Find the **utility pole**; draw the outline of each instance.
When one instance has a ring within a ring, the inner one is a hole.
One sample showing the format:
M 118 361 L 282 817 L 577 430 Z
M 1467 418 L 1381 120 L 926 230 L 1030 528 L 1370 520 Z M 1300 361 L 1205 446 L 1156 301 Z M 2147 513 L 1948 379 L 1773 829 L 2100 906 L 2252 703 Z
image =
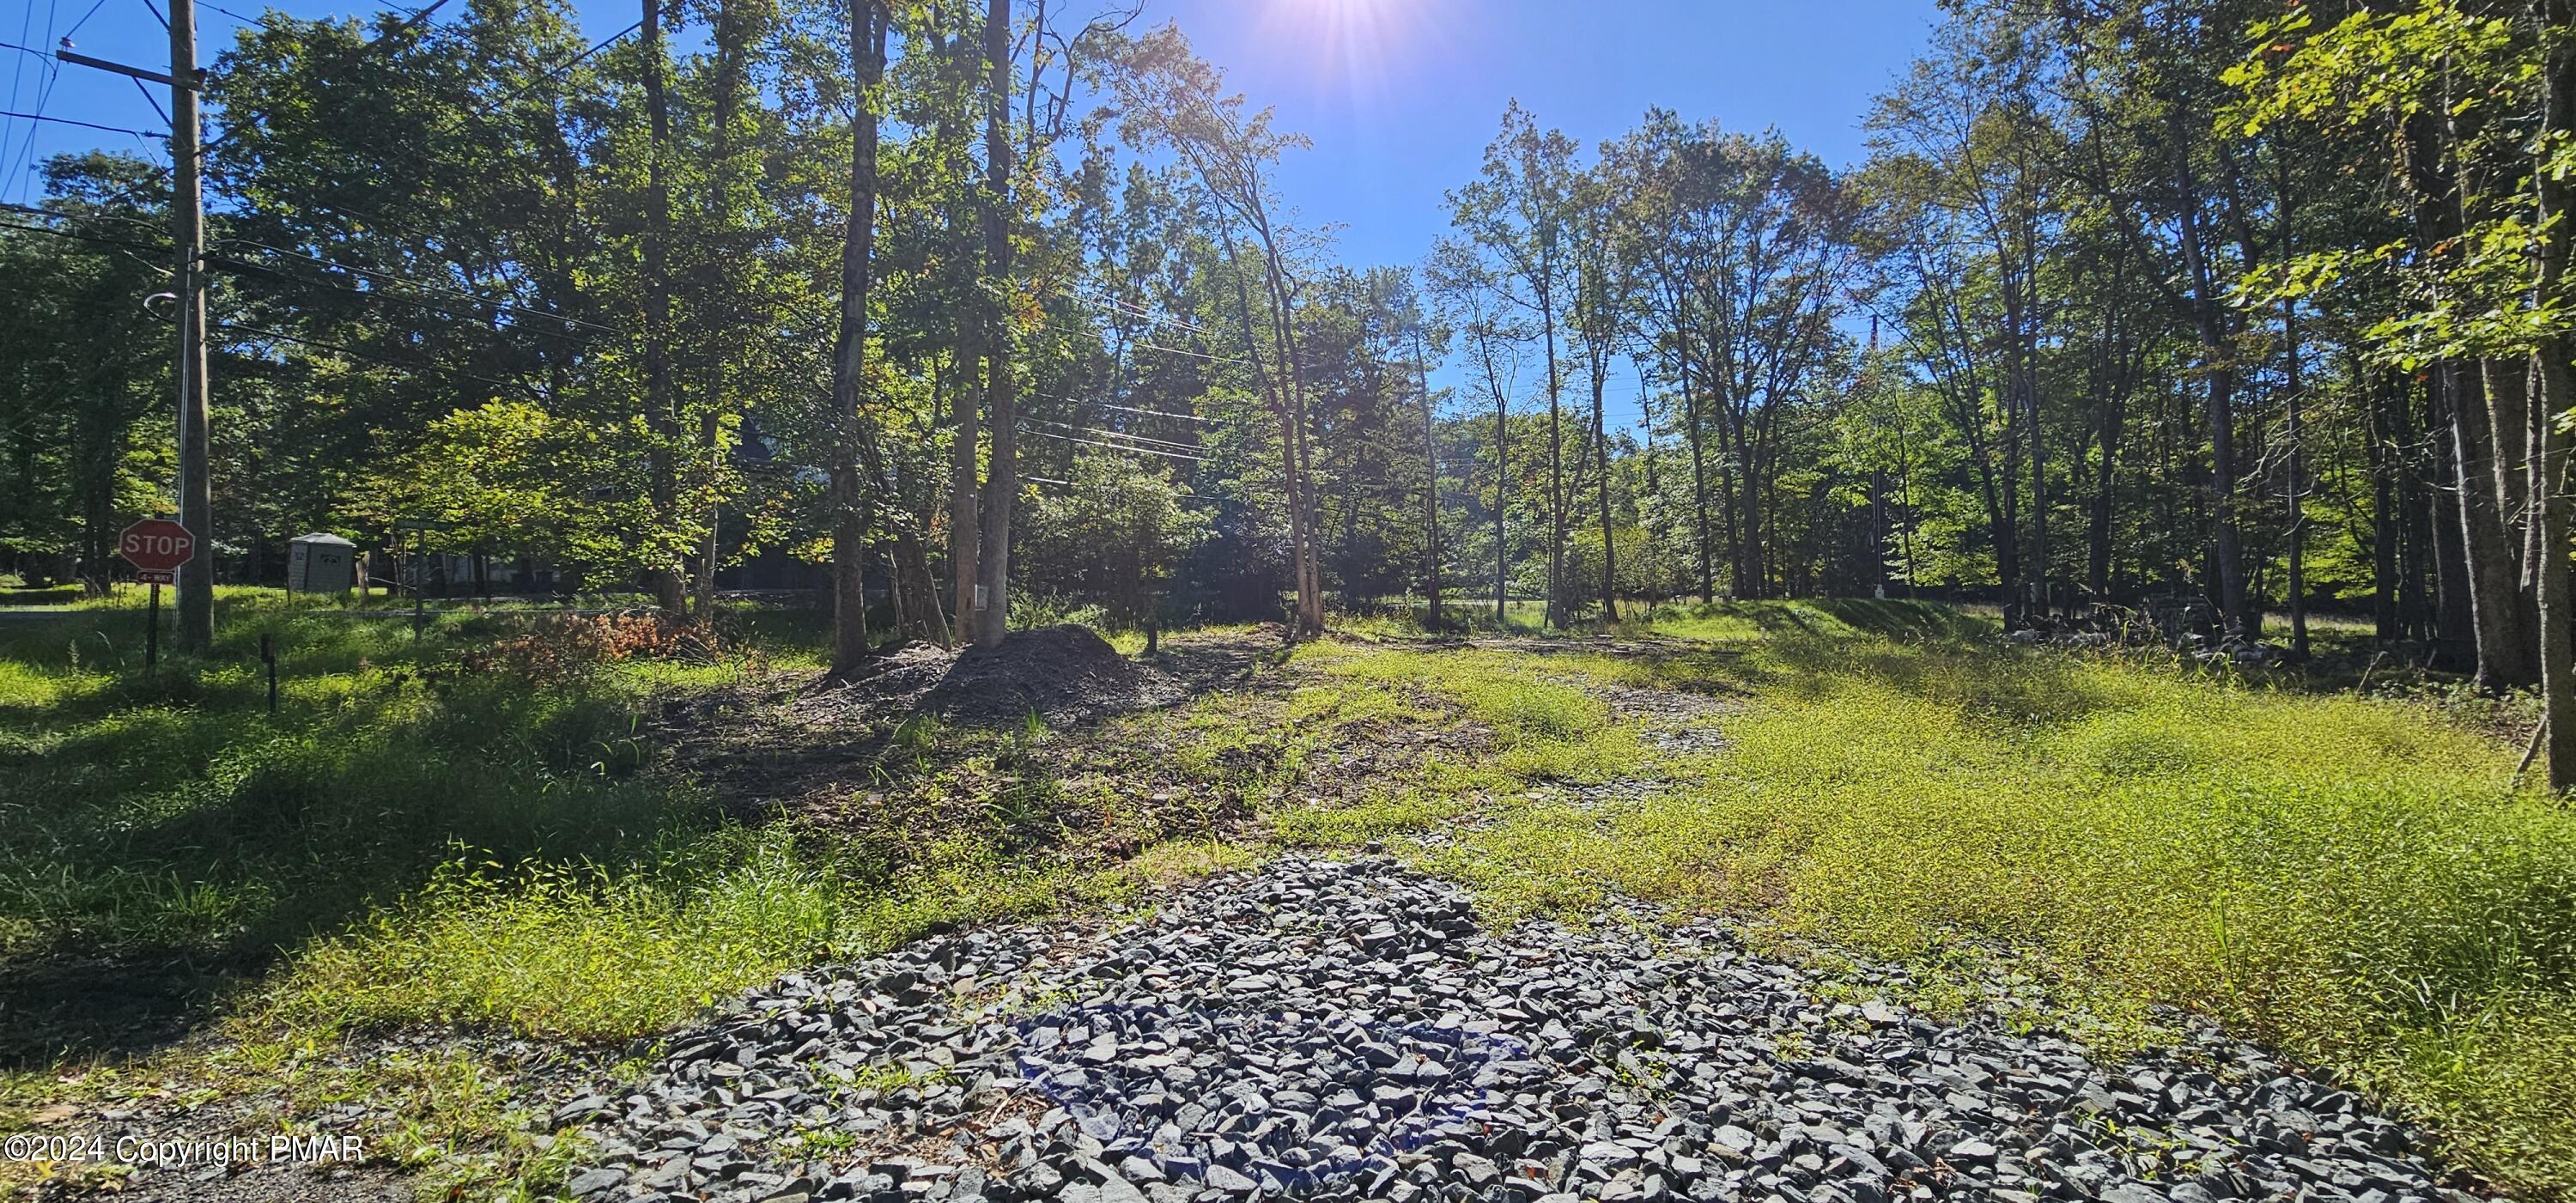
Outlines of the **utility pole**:
M 201 134 L 193 0 L 170 0 L 169 15 L 172 132 L 170 146 L 174 166 L 173 227 L 178 333 L 177 381 L 180 520 L 202 550 L 193 563 L 180 568 L 177 584 L 178 638 L 182 650 L 203 654 L 213 641 L 213 576 L 215 557 L 211 512 L 209 410 L 207 383 L 207 310 L 205 293 Z
M 73 53 L 68 36 L 54 54 L 58 61 L 168 85 L 172 94 L 170 147 L 175 185 L 170 209 L 173 225 L 175 314 L 177 327 L 177 428 L 180 469 L 178 485 L 179 520 L 202 552 L 176 571 L 180 649 L 203 654 L 212 645 L 214 560 L 209 459 L 207 368 L 202 181 L 201 74 L 196 65 L 196 36 L 193 0 L 173 0 L 167 23 L 170 37 L 170 70 L 165 74 Z M 157 610 L 152 625 L 157 633 Z

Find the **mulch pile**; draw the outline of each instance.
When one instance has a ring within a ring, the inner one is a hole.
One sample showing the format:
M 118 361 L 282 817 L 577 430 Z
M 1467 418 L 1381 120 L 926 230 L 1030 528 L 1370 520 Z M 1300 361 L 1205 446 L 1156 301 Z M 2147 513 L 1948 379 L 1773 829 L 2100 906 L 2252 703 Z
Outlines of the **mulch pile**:
M 969 647 L 953 653 L 930 645 L 912 644 L 881 654 L 832 691 L 840 702 L 886 713 L 928 714 L 970 725 L 996 725 L 1022 721 L 1032 713 L 1051 725 L 1077 723 L 1108 714 L 1177 702 L 1184 694 L 1179 682 L 1124 656 L 1090 628 L 1074 623 L 1011 633 L 997 645 Z

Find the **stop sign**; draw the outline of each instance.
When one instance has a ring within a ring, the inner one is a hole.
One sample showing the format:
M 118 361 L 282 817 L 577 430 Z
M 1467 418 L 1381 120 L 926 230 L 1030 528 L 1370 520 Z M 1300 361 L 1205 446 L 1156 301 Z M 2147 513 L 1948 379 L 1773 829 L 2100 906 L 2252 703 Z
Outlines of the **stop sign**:
M 119 554 L 139 568 L 138 579 L 144 583 L 175 583 L 175 568 L 191 560 L 195 551 L 194 536 L 177 522 L 167 519 L 156 518 L 139 521 L 121 532 L 118 547 Z

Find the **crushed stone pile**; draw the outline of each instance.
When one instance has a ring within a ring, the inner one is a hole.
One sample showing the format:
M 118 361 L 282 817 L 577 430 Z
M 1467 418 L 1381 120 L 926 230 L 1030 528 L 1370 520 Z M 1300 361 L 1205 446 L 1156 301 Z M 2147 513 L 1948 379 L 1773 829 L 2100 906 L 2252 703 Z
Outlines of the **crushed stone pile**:
M 1755 954 L 1720 920 L 1479 928 L 1465 894 L 1376 857 L 1343 862 L 1293 857 L 1168 898 L 1150 918 L 1110 931 L 1035 923 L 933 936 L 879 960 L 785 976 L 675 1039 L 646 1080 L 567 1101 L 551 1118 L 584 1127 L 592 1160 L 568 1180 L 578 1200 L 1173 1203 L 1281 1198 L 1518 1203 L 1771 1199 L 1810 1203 L 1951 1199 L 2201 1203 L 2225 1199 L 2466 1203 L 2411 1151 L 2414 1134 L 2258 1048 L 2200 1029 L 2187 1047 L 2146 1059 L 2104 1060 L 2059 1035 L 2017 1032 L 1990 1015 L 1942 1023 L 1880 1000 L 1828 1002 L 1811 972 Z M 1881 967 L 1836 980 L 1901 990 L 1905 974 Z

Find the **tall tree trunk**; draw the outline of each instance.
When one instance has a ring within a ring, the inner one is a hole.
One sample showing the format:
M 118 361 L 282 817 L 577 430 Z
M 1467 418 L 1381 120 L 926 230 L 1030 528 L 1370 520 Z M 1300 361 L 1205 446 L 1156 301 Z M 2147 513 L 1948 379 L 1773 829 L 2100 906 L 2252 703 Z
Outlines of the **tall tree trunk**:
M 1720 518 L 1729 547 L 1730 587 L 1727 592 L 1732 600 L 1746 597 L 1743 575 L 1743 541 L 1745 537 L 1734 480 L 1737 473 L 1731 462 L 1721 458 L 1717 488 L 1720 501 Z M 1722 457 L 1727 449 L 1721 446 Z
M 2016 433 L 2008 429 L 2004 434 L 2004 451 L 2002 469 L 1994 474 L 1999 483 L 1987 486 L 1996 496 L 1989 510 L 1995 548 L 2004 622 L 2007 629 L 2018 629 L 2028 623 L 2022 592 L 2024 573 L 2020 535 L 2019 490 L 2016 459 L 2011 450 Z
M 853 150 L 849 178 L 851 199 L 842 251 L 842 291 L 832 375 L 833 438 L 829 471 L 833 504 L 831 573 L 833 604 L 832 671 L 846 674 L 869 652 L 864 592 L 864 565 L 868 541 L 865 493 L 859 467 L 859 442 L 865 438 L 859 400 L 864 377 L 868 313 L 872 291 L 878 138 L 877 91 L 882 79 L 888 25 L 879 0 L 852 0 L 849 31 L 851 59 L 857 70 L 860 93 L 852 117 Z
M 1549 627 L 1563 627 L 1566 621 L 1563 574 L 1566 533 L 1566 501 L 1562 461 L 1561 405 L 1551 289 L 1543 286 L 1538 289 L 1542 317 L 1549 410 L 1549 495 L 1550 533 L 1545 620 Z
M 1502 391 L 1502 381 L 1494 378 L 1494 348 L 1487 342 L 1479 344 L 1479 358 L 1484 358 L 1484 386 L 1494 392 L 1494 625 L 1500 630 L 1511 616 L 1506 610 L 1512 596 L 1512 545 L 1504 527 L 1512 502 L 1512 404 Z
M 2252 607 L 2236 509 L 2237 469 L 2234 446 L 2233 401 L 2236 377 L 2228 333 L 2202 244 L 2198 213 L 2198 192 L 2182 150 L 2177 149 L 2177 208 L 2180 214 L 2180 247 L 2192 290 L 2191 307 L 2207 372 L 2205 417 L 2212 456 L 2211 485 L 2215 570 L 2228 637 L 2250 641 L 2260 636 L 2260 619 Z
M 2447 393 L 2453 454 L 2477 650 L 2477 684 L 2484 689 L 2498 689 L 2535 683 L 2537 678 L 2529 632 L 2522 620 L 2514 542 L 2509 537 L 2498 505 L 2494 434 L 2484 398 L 2471 395 L 2473 375 L 2466 364 L 2447 362 L 2435 367 L 2435 383 Z
M 2576 580 L 2572 580 L 2568 551 L 2571 521 L 2567 487 L 2569 439 L 2554 421 L 2541 423 L 2540 472 L 2534 481 L 2537 525 L 2542 531 L 2536 575 L 2541 685 L 2546 727 L 2545 761 L 2548 784 L 2553 791 L 2576 789 Z M 2573 349 L 2564 337 L 2544 338 L 2538 360 L 2543 402 L 2553 413 L 2576 408 L 2576 374 L 2568 366 Z M 2548 217 L 2564 217 L 2564 185 L 2543 189 Z M 2564 278 L 2568 231 L 2559 229 L 2552 240 L 2558 245 L 2543 254 L 2557 257 L 2556 277 Z M 2562 75 L 2556 89 L 2576 90 Z
M 2294 303 L 2283 302 L 2283 323 L 2286 355 L 2285 372 L 2285 434 L 2289 443 L 2286 497 L 2288 507 L 2287 556 L 2287 602 L 2292 628 L 2292 654 L 2304 660 L 2310 652 L 2306 596 L 2305 549 L 2306 521 L 2304 507 L 2307 489 L 2302 422 L 2303 388 L 2300 337 Z
M 1012 338 L 1006 297 L 1012 288 L 1012 254 L 1008 224 L 1015 211 L 1014 163 L 1008 128 L 1013 77 L 1013 38 L 1010 0 L 989 0 L 984 37 L 984 55 L 987 68 L 986 175 L 982 207 L 984 270 L 990 292 L 985 303 L 986 412 L 990 421 L 990 455 L 982 503 L 979 563 L 969 626 L 973 643 L 998 644 L 1008 633 L 1011 528 L 1016 491 L 1016 382 L 1011 363 Z
M 2528 502 L 2538 438 L 2530 418 L 2528 387 L 2533 362 L 2528 355 L 2507 359 L 2488 357 L 2478 363 L 2492 445 L 2489 459 L 2494 478 L 2493 489 L 2517 578 L 2518 604 L 2523 611 L 2521 622 L 2526 631 L 2535 631 L 2530 614 L 2532 583 L 2526 561 L 2537 539 Z
M 2035 336 L 2024 329 L 2028 319 L 2017 312 L 2011 320 L 2015 335 L 2014 351 L 2016 387 L 2028 427 L 2032 519 L 2031 578 L 2037 589 L 2037 601 L 2045 615 L 2052 601 L 2052 559 L 2048 520 L 2048 497 L 2046 489 L 2046 447 L 2036 377 L 2035 355 L 2030 344 Z
M 979 500 L 980 396 L 980 371 L 970 369 L 951 389 L 950 546 L 953 595 L 951 608 L 960 637 L 971 641 L 979 569 L 981 525 Z M 958 364 L 980 364 L 980 355 L 958 355 Z M 981 327 L 980 315 L 964 324 Z
M 1693 388 L 1688 319 L 1687 289 L 1681 295 L 1675 341 L 1678 382 L 1682 395 L 1685 427 L 1684 436 L 1690 453 L 1692 472 L 1694 527 L 1694 544 L 1700 599 L 1703 605 L 1713 604 L 1715 599 L 1709 523 L 1708 484 L 1703 441 L 1704 428 L 1698 397 Z
M 1309 536 L 1299 482 L 1300 421 L 1282 376 L 1271 371 L 1263 357 L 1261 340 L 1253 318 L 1246 275 L 1232 229 L 1223 229 L 1221 240 L 1237 302 L 1236 309 L 1248 357 L 1269 408 L 1279 424 L 1283 488 L 1290 528 L 1292 585 L 1297 597 L 1292 617 L 1300 635 L 1306 632 L 1308 586 L 1311 579 L 1306 567 Z M 1265 298 L 1275 311 L 1280 294 L 1276 275 L 1265 266 Z M 1282 329 L 1273 315 L 1264 318 L 1274 340 L 1280 338 Z
M 2427 427 L 2418 421 L 2415 391 L 2406 377 L 2391 372 L 2384 380 L 2386 410 L 2390 423 L 2390 451 L 2398 509 L 2399 552 L 2402 559 L 2398 605 L 2400 624 L 2407 638 L 2439 646 L 2440 594 L 2432 588 L 2438 584 L 2441 559 L 2434 530 L 2440 503 L 2437 489 L 2432 488 L 2434 455 L 2418 432 Z
M 1426 555 L 1425 560 L 1428 629 L 1435 632 L 1441 629 L 1441 582 L 1442 552 L 1439 528 L 1440 491 L 1440 468 L 1435 440 L 1432 398 L 1427 372 L 1427 362 L 1420 331 L 1416 328 L 1414 336 L 1423 428 L 1423 443 L 1426 477 L 1425 520 Z
M 2430 533 L 2435 591 L 2433 625 L 2440 655 L 2446 664 L 2475 668 L 2477 623 L 2471 597 L 2468 558 L 2463 539 L 2464 523 L 2457 486 L 2458 470 L 2450 436 L 2447 390 L 2438 384 L 2438 373 L 2426 383 L 2429 415 L 2424 441 L 2431 452 L 2423 490 L 2434 499 Z
M 2099 445 L 2100 459 L 2095 468 L 2094 492 L 2088 516 L 2088 585 L 2097 598 L 2109 598 L 2111 591 L 2111 568 L 2116 466 L 2125 414 L 2119 401 L 2106 399 L 2100 420 Z
M 733 130 L 744 100 L 745 56 L 753 25 L 739 0 L 717 0 L 712 26 L 716 65 L 711 87 L 714 103 L 711 124 L 712 209 L 725 224 L 723 232 L 728 239 L 735 233 L 731 221 L 739 173 L 735 170 Z M 706 339 L 711 345 L 704 357 L 696 453 L 706 479 L 708 498 L 705 534 L 694 579 L 693 620 L 702 626 L 712 626 L 716 606 L 716 576 L 722 556 L 721 534 L 723 462 L 718 402 L 729 383 L 730 356 L 736 345 L 730 329 Z
M 2363 391 L 2367 417 L 2365 445 L 2366 463 L 2372 485 L 2373 614 L 2375 638 L 2384 644 L 2404 638 L 2398 604 L 2400 523 L 2396 497 L 2394 436 L 2390 421 L 2387 390 L 2377 383 L 2378 377 L 2357 366 L 2352 378 Z
M 687 598 L 682 573 L 661 540 L 677 523 L 678 511 L 673 451 L 681 436 L 668 359 L 670 297 L 666 255 L 671 202 L 665 164 L 670 134 L 664 75 L 667 59 L 664 43 L 662 0 L 644 0 L 641 49 L 645 62 L 644 89 L 650 137 L 647 160 L 647 212 L 643 242 L 644 346 L 647 421 L 651 444 L 648 454 L 649 487 L 656 525 L 653 558 L 647 569 L 658 606 L 668 618 L 684 618 Z
M 1617 565 L 1610 483 L 1610 460 L 1606 429 L 1604 398 L 1606 368 L 1597 366 L 1592 374 L 1592 435 L 1595 447 L 1595 464 L 1598 471 L 1596 487 L 1603 546 L 1602 598 L 1605 620 L 1615 624 L 1619 619 L 1616 598 Z
M 2536 524 L 2542 529 L 2536 574 L 2542 691 L 2547 732 L 2545 765 L 2552 791 L 2576 790 L 2576 585 L 2569 562 L 2570 515 L 2567 485 L 2568 437 L 2551 418 L 2576 407 L 2576 372 L 2569 367 L 2576 348 L 2564 334 L 2553 332 L 2541 338 L 2536 359 L 2540 388 L 2534 407 L 2545 417 L 2539 423 L 2538 471 L 2533 481 Z M 2556 298 L 2565 290 L 2575 232 L 2567 227 L 2576 193 L 2567 180 L 2544 169 L 2534 172 L 2535 229 L 2547 231 L 2539 250 L 2537 295 Z M 2576 54 L 2563 36 L 2552 42 L 2543 73 L 2542 133 L 2533 144 L 2552 154 L 2576 129 Z M 2571 21 L 2566 0 L 2535 0 L 2534 15 L 2543 26 L 2563 30 Z
M 1326 629 L 1320 567 L 1321 514 L 1316 495 L 1309 430 L 1313 419 L 1306 400 L 1300 349 L 1296 333 L 1294 292 L 1289 283 L 1281 252 L 1268 227 L 1257 227 L 1263 242 L 1266 281 L 1273 297 L 1274 321 L 1282 356 L 1289 408 L 1289 490 L 1291 507 L 1302 515 L 1302 521 L 1294 525 L 1298 592 L 1298 628 L 1302 634 L 1320 634 Z

